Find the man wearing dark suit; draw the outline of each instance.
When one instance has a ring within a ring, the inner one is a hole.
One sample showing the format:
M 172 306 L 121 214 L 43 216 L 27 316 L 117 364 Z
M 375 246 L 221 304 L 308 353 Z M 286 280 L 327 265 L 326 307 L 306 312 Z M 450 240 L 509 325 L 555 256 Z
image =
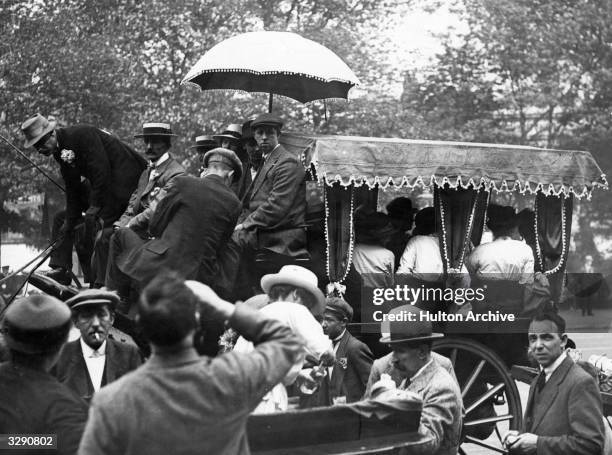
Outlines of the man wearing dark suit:
M 305 170 L 298 158 L 285 150 L 279 142 L 279 136 L 283 123 L 280 118 L 272 114 L 261 114 L 250 125 L 263 159 L 263 163 L 242 199 L 243 209 L 223 259 L 224 284 L 228 289 L 234 285 L 242 253 L 250 254 L 259 249 L 266 249 L 273 253 L 291 257 L 306 255 L 306 234 L 304 224 L 306 207 L 305 186 Z
M 72 266 L 73 231 L 85 210 L 84 251 L 80 258 L 86 277 L 86 281 L 90 281 L 90 265 L 96 222 L 100 218 L 106 226 L 111 226 L 124 211 L 146 164 L 145 160 L 130 147 L 109 133 L 89 125 L 78 125 L 58 129 L 55 122 L 49 122 L 43 115 L 38 114 L 23 123 L 21 128 L 26 138 L 25 147 L 33 146 L 38 152 L 46 156 L 52 155 L 59 164 L 66 188 L 66 210 L 63 223 L 53 223 L 56 227 L 55 238 L 63 233 L 65 237 L 61 245 L 56 248 L 50 258 L 50 266 L 56 270 L 52 277 L 61 281 L 70 280 L 67 270 Z M 83 179 L 87 180 L 91 187 L 88 202 L 83 196 L 84 187 Z
M 63 348 L 55 368 L 55 374 L 59 381 L 66 385 L 87 401 L 101 388 L 141 365 L 142 359 L 137 348 L 130 344 L 117 342 L 108 336 L 114 320 L 114 309 L 119 300 L 117 294 L 110 292 L 91 289 L 80 292 L 66 302 L 72 310 L 72 321 L 81 333 L 80 339 L 67 343 Z
M 135 138 L 143 138 L 145 146 L 145 156 L 149 162 L 148 168 L 144 170 L 140 176 L 136 190 L 131 195 L 128 206 L 121 216 L 112 226 L 104 228 L 97 238 L 94 247 L 94 257 L 92 261 L 95 277 L 95 284 L 99 287 L 104 284 L 108 258 L 109 241 L 113 231 L 122 228 L 128 228 L 134 230 L 145 240 L 148 236 L 148 225 L 153 212 L 151 201 L 159 191 L 167 187 L 174 178 L 185 173 L 185 168 L 168 153 L 171 147 L 171 137 L 175 137 L 168 123 L 144 123 L 142 134 L 135 135 Z
M 359 401 L 364 394 L 373 360 L 373 356 L 368 346 L 358 340 L 349 333 L 346 327 L 353 317 L 353 309 L 346 301 L 338 297 L 327 297 L 326 306 L 321 324 L 324 332 L 332 341 L 334 349 L 335 359 L 335 364 L 327 369 L 327 373 L 318 391 L 312 397 L 304 397 L 301 401 L 301 407 L 328 406 L 339 403 L 347 403 Z
M 565 322 L 558 314 L 545 314 L 533 318 L 529 327 L 529 351 L 540 366 L 540 375 L 531 383 L 525 414 L 523 433 L 509 431 L 504 440 L 506 446 L 512 454 L 563 455 L 561 454 L 575 455 L 600 454 L 602 450 L 604 433 L 601 396 L 595 380 L 564 353 L 567 337 L 565 333 Z
M 185 278 L 196 279 L 213 286 L 218 272 L 217 258 L 219 251 L 227 244 L 240 212 L 240 202 L 229 188 L 230 183 L 241 174 L 242 164 L 234 152 L 220 147 L 206 153 L 204 163 L 208 170 L 202 178 L 183 176 L 174 179 L 165 197 L 159 202 L 149 224 L 149 231 L 155 238 L 144 242 L 134 231 L 121 229 L 112 236 L 106 285 L 111 289 L 118 289 L 121 295 L 126 295 L 126 287 L 133 282 L 139 287 L 165 268 L 176 272 Z

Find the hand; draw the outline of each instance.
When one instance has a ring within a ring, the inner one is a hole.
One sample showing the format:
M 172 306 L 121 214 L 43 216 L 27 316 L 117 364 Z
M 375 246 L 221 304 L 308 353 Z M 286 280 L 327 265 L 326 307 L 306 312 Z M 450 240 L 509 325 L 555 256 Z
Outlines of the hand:
M 202 304 L 204 310 L 212 312 L 216 316 L 221 319 L 226 320 L 230 318 L 235 310 L 234 305 L 222 299 L 208 286 L 194 280 L 187 280 L 185 283 L 187 287 L 191 290 Z
M 239 231 L 244 229 L 244 228 L 243 224 L 239 224 L 235 226 L 234 231 Z
M 511 448 L 511 453 L 522 454 L 535 454 L 537 449 L 537 435 L 529 433 L 523 433 L 518 436 L 515 441 L 512 445 L 507 447 Z
M 509 430 L 505 435 L 502 440 L 502 444 L 507 448 L 511 448 L 518 438 L 519 434 L 519 432 L 515 430 Z

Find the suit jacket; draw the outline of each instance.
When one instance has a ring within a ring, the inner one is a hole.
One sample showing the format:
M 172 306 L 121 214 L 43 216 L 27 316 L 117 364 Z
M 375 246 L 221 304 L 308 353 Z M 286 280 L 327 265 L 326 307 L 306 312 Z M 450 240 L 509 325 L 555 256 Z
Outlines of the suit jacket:
M 227 454 L 246 455 L 250 453 L 246 433 L 246 426 L 249 415 L 269 390 L 283 379 L 298 357 L 302 349 L 300 341 L 287 326 L 278 321 L 265 318 L 252 309 L 239 305 L 230 319 L 230 325 L 255 344 L 255 350 L 248 353 L 229 352 L 215 358 L 199 357 L 193 348 L 165 354 L 154 353 L 144 366 L 102 389 L 93 398 L 90 414 L 78 453 L 86 455 L 113 454 Z
M 57 434 L 58 454 L 67 455 L 76 453 L 87 418 L 87 404 L 77 394 L 61 383 L 49 373 L 19 366 L 11 362 L 0 363 L 0 433 Z M 1 453 L 35 453 L 39 451 L 29 451 L 17 450 L 13 452 L 6 452 Z
M 314 395 L 301 400 L 301 407 L 329 406 L 334 404 L 334 398 L 345 397 L 347 403 L 358 401 L 363 397 L 373 361 L 373 357 L 369 347 L 350 334 L 347 329 L 339 342 L 335 357 L 335 362 L 332 368 L 331 378 L 326 376 L 319 389 Z
M 259 237 L 259 248 L 267 248 L 276 253 L 293 256 L 304 252 L 306 241 L 306 235 L 304 227 L 306 207 L 305 182 L 305 170 L 298 158 L 287 151 L 280 144 L 267 158 L 243 197 L 243 209 L 239 222 L 248 230 L 256 230 Z
M 525 415 L 523 431 L 538 435 L 537 448 L 537 455 L 553 455 L 570 454 L 575 455 L 600 454 L 603 446 L 604 429 L 603 425 L 601 396 L 597 385 L 592 377 L 567 357 L 553 373 L 535 399 L 536 379 L 531 384 Z
M 217 259 L 218 253 L 226 244 L 231 236 L 240 212 L 240 202 L 219 176 L 210 174 L 202 178 L 187 176 L 176 177 L 172 182 L 166 196 L 159 203 L 150 221 L 149 231 L 155 238 L 144 243 L 118 259 L 117 264 L 120 270 L 136 281 L 141 282 L 151 278 L 164 268 L 175 271 L 188 279 L 199 279 L 203 282 L 210 285 L 216 277 L 218 268 Z
M 54 370 L 55 375 L 59 381 L 67 386 L 88 402 L 93 397 L 94 392 L 83 354 L 79 339 L 66 344 L 63 348 Z M 102 382 L 102 386 L 110 383 L 127 373 L 139 367 L 142 363 L 142 358 L 137 348 L 130 344 L 118 342 L 108 337 L 106 348 L 106 357 Z
M 73 221 L 80 216 L 81 210 L 79 199 L 81 184 L 81 177 L 85 177 L 91 184 L 90 205 L 102 208 L 98 214 L 104 221 L 105 226 L 110 226 L 124 211 L 131 195 L 136 187 L 139 177 L 146 166 L 146 161 L 130 147 L 115 136 L 89 125 L 75 125 L 77 126 L 56 129 L 59 150 L 52 155 L 60 165 L 60 170 L 66 185 L 67 217 Z M 62 150 L 75 152 L 73 159 L 62 157 Z
M 126 227 L 131 220 L 133 229 L 146 233 L 149 221 L 154 211 L 150 204 L 150 197 L 153 190 L 167 189 L 168 185 L 175 177 L 186 174 L 184 167 L 171 157 L 155 168 L 155 173 L 153 178 L 149 178 L 153 169 L 145 169 L 140 176 L 136 190 L 132 194 L 129 201 L 128 206 L 115 225 L 122 227 Z

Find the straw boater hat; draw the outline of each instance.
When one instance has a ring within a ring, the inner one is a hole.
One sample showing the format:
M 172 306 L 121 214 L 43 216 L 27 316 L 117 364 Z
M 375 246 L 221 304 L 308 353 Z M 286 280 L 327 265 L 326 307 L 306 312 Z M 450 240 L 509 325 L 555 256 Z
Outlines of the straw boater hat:
M 395 344 L 431 340 L 443 337 L 445 335 L 438 333 L 432 333 L 432 325 L 430 321 L 426 320 L 421 320 L 420 313 L 420 309 L 412 305 L 402 305 L 392 309 L 389 314 L 397 315 L 410 313 L 415 314 L 414 321 L 409 321 L 407 317 L 400 321 L 392 321 L 386 320 L 381 323 L 381 335 L 380 342 L 387 344 Z
M 265 113 L 258 116 L 252 121 L 251 125 L 251 129 L 254 131 L 257 127 L 262 126 L 272 126 L 277 128 L 280 130 L 283 126 L 283 122 L 280 117 L 274 114 L 270 113 Z
M 318 281 L 316 275 L 312 272 L 304 267 L 293 265 L 286 265 L 281 268 L 279 272 L 275 274 L 268 274 L 263 276 L 260 283 L 263 290 L 267 295 L 274 285 L 280 284 L 289 285 L 304 289 L 312 295 L 316 301 L 316 306 L 310 311 L 314 314 L 322 314 L 325 308 L 325 296 L 318 287 Z
M 236 181 L 240 179 L 242 174 L 242 164 L 236 153 L 228 149 L 217 147 L 205 153 L 203 163 L 204 167 L 208 167 L 209 163 L 214 162 L 220 162 L 225 164 L 231 167 L 234 171 L 233 181 Z
M 52 131 L 56 126 L 56 121 L 48 121 L 45 117 L 40 114 L 36 114 L 35 116 L 27 120 L 21 125 L 21 129 L 26 139 L 23 147 L 30 147 L 34 145 L 48 133 Z
M 229 124 L 224 130 L 221 134 L 213 135 L 213 139 L 218 141 L 218 143 L 221 143 L 223 139 L 228 139 L 236 141 L 240 141 L 242 137 L 242 124 Z
M 142 134 L 137 134 L 133 137 L 137 138 L 141 138 L 153 136 L 167 136 L 169 137 L 176 136 L 171 129 L 170 124 L 166 123 L 144 123 L 142 128 L 143 130 Z
M 214 140 L 212 136 L 208 135 L 203 135 L 195 137 L 195 144 L 189 148 L 196 149 L 197 152 L 204 153 L 218 146 L 216 141 Z
M 42 354 L 55 351 L 66 341 L 70 326 L 71 313 L 69 307 L 63 302 L 53 297 L 45 295 L 35 295 L 17 300 L 6 310 L 2 327 L 8 347 L 16 351 L 31 354 Z
M 88 289 L 80 292 L 76 295 L 65 302 L 73 312 L 87 306 L 92 306 L 107 305 L 110 310 L 114 311 L 120 300 L 118 295 L 114 292 L 106 291 L 98 289 Z

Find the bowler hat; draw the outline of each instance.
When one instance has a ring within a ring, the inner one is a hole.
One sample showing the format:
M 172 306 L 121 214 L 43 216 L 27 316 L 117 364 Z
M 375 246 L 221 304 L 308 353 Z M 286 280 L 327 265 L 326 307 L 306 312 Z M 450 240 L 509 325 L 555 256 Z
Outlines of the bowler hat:
M 142 134 L 137 134 L 133 137 L 137 138 L 141 138 L 153 136 L 167 136 L 169 137 L 176 136 L 171 129 L 170 124 L 166 123 L 144 123 L 142 129 L 143 130 Z
M 514 208 L 510 206 L 503 206 L 495 204 L 490 204 L 487 209 L 487 222 L 486 224 L 489 229 L 494 232 L 500 230 L 509 229 L 518 226 L 519 219 Z
M 390 344 L 405 343 L 410 342 L 431 340 L 443 337 L 443 334 L 437 333 L 432 333 L 432 325 L 430 321 L 421 317 L 421 310 L 413 305 L 402 305 L 392 309 L 385 320 L 381 324 L 381 334 L 383 335 L 380 339 L 380 343 Z M 415 316 L 408 316 L 411 314 Z
M 17 300 L 6 309 L 3 324 L 3 330 L 8 347 L 14 350 L 30 354 L 46 353 L 56 350 L 66 340 L 70 326 L 70 309 L 65 303 L 53 297 L 45 295 L 34 295 Z
M 257 128 L 261 126 L 272 126 L 276 127 L 280 130 L 283 126 L 283 122 L 280 117 L 274 114 L 270 113 L 265 113 L 258 116 L 253 120 L 251 124 L 251 128 L 253 131 Z
M 24 145 L 26 148 L 34 145 L 48 133 L 52 131 L 56 125 L 56 121 L 48 121 L 45 117 L 40 114 L 36 114 L 35 116 L 27 120 L 21 125 L 21 129 L 26 138 Z
M 262 276 L 260 284 L 262 289 L 267 294 L 274 285 L 289 285 L 304 289 L 312 295 L 315 299 L 316 303 L 315 307 L 310 311 L 314 314 L 319 314 L 323 313 L 325 306 L 325 296 L 318 287 L 318 281 L 316 275 L 311 271 L 303 267 L 294 265 L 285 265 L 275 274 L 269 274 Z
M 97 289 L 88 289 L 80 292 L 66 301 L 66 304 L 74 311 L 86 306 L 101 305 L 108 305 L 110 310 L 114 310 L 120 301 L 119 296 L 114 292 Z
M 189 148 L 194 149 L 201 153 L 204 153 L 218 146 L 216 141 L 214 140 L 212 136 L 208 135 L 203 135 L 195 137 L 195 144 Z
M 341 316 L 342 318 L 346 318 L 350 323 L 353 317 L 353 308 L 343 299 L 339 297 L 328 297 L 326 300 L 325 312 L 331 312 Z
M 208 167 L 210 162 L 220 162 L 225 164 L 231 167 L 234 172 L 233 180 L 236 181 L 240 179 L 242 175 L 242 163 L 236 154 L 236 153 L 231 150 L 219 147 L 213 149 L 208 151 L 204 156 L 204 162 L 203 160 L 204 167 Z
M 221 134 L 214 135 L 212 136 L 214 140 L 218 141 L 219 145 L 223 139 L 227 139 L 236 141 L 240 141 L 242 137 L 242 124 L 229 124 L 224 130 Z

